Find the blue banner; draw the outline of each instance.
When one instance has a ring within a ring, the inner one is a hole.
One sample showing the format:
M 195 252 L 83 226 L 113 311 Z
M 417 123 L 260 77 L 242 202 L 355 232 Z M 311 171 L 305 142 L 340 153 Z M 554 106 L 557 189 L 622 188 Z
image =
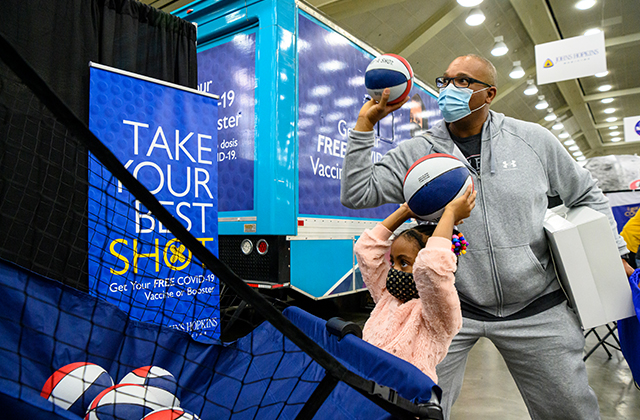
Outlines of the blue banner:
M 348 130 L 354 127 L 360 108 L 369 99 L 364 84 L 364 72 L 374 56 L 359 48 L 342 35 L 300 15 L 298 44 L 299 62 L 299 115 L 298 119 L 299 155 L 299 214 L 367 218 L 385 218 L 397 206 L 387 205 L 372 209 L 354 210 L 344 207 L 340 202 L 340 183 L 343 161 L 348 140 Z M 372 150 L 371 159 L 376 163 L 386 153 L 402 141 L 409 139 L 432 126 L 442 118 L 435 98 L 420 87 L 414 85 L 410 93 L 411 100 L 399 110 L 382 120 L 376 128 L 376 144 Z
M 216 124 L 218 132 L 219 200 L 219 211 L 254 210 L 254 159 L 255 151 L 254 141 L 255 119 L 254 115 L 255 105 L 255 33 L 234 35 L 230 40 L 198 53 L 198 89 L 204 92 L 212 93 L 220 96 L 218 118 Z
M 90 129 L 116 156 L 127 169 L 195 236 L 214 254 L 218 253 L 218 200 L 217 139 L 218 102 L 214 97 L 190 90 L 167 86 L 135 75 L 125 75 L 113 69 L 93 66 L 90 70 Z M 134 319 L 166 325 L 189 332 L 195 337 L 218 338 L 220 331 L 219 296 L 218 279 L 193 259 L 191 252 L 166 230 L 93 156 L 89 156 L 89 285 L 91 293 L 117 305 Z

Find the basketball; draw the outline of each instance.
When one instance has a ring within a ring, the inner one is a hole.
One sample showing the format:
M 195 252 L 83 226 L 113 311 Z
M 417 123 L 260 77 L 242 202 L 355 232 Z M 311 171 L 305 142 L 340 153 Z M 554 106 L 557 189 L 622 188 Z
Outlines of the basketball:
M 448 203 L 464 194 L 469 185 L 473 186 L 473 181 L 469 171 L 459 159 L 451 155 L 438 153 L 425 156 L 414 163 L 408 170 L 403 183 L 403 190 L 404 198 L 411 210 L 421 219 L 435 222 L 439 219 Z
M 119 384 L 135 384 L 148 387 L 155 395 L 165 407 L 179 406 L 180 402 L 176 395 L 178 387 L 175 377 L 168 371 L 157 366 L 146 366 L 135 369 L 120 380 Z
M 86 413 L 85 420 L 123 420 L 140 419 L 151 412 L 165 407 L 150 389 L 144 386 L 132 384 L 118 384 L 106 389 L 95 398 L 91 403 Z
M 64 366 L 54 372 L 47 380 L 41 391 L 41 396 L 47 399 L 56 405 L 72 412 L 80 416 L 84 416 L 89 405 L 94 398 L 104 390 L 114 385 L 112 378 L 102 367 L 95 364 L 86 362 L 76 362 Z
M 200 418 L 196 415 L 179 407 L 167 407 L 152 412 L 145 416 L 142 420 L 200 420 Z
M 378 57 L 371 61 L 366 70 L 365 75 L 365 86 L 369 94 L 374 100 L 379 101 L 385 88 L 390 88 L 390 95 L 387 103 L 391 105 L 402 102 L 408 95 L 412 87 L 413 79 L 413 72 L 411 66 L 404 58 L 394 54 L 386 54 Z

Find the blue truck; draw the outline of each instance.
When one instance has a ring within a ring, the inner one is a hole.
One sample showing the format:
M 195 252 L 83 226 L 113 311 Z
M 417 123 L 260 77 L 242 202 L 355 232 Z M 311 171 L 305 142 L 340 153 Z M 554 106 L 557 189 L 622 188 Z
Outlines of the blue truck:
M 290 289 L 316 300 L 343 296 L 365 290 L 353 250 L 355 242 L 364 229 L 372 227 L 394 209 L 394 205 L 362 210 L 348 209 L 340 204 L 340 181 L 349 128 L 354 126 L 360 108 L 367 98 L 363 74 L 370 61 L 381 53 L 340 29 L 311 6 L 296 0 L 208 1 L 194 2 L 176 11 L 176 15 L 198 25 L 198 89 L 219 95 L 218 136 L 218 185 L 219 257 L 250 285 L 262 289 Z M 390 149 L 441 119 L 434 91 L 419 80 L 414 80 L 410 101 L 403 108 L 381 121 L 376 128 L 376 143 L 371 160 L 376 161 Z

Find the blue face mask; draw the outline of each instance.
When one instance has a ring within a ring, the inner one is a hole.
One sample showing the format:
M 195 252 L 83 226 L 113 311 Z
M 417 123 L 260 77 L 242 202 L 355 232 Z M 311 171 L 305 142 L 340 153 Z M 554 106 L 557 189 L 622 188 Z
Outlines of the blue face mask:
M 457 121 L 484 107 L 486 103 L 472 111 L 469 106 L 469 102 L 471 98 L 472 94 L 488 89 L 488 87 L 475 92 L 469 88 L 458 88 L 451 82 L 447 87 L 441 90 L 438 99 L 438 104 L 445 121 L 449 123 Z

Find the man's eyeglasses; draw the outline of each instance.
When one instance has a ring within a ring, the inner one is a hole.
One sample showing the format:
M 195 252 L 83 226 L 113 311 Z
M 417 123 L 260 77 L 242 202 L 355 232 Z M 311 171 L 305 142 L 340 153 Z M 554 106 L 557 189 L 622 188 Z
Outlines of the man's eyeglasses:
M 437 88 L 444 88 L 449 85 L 452 80 L 455 87 L 462 88 L 467 88 L 473 83 L 478 83 L 490 87 L 494 86 L 492 85 L 470 77 L 439 77 L 435 79 Z

